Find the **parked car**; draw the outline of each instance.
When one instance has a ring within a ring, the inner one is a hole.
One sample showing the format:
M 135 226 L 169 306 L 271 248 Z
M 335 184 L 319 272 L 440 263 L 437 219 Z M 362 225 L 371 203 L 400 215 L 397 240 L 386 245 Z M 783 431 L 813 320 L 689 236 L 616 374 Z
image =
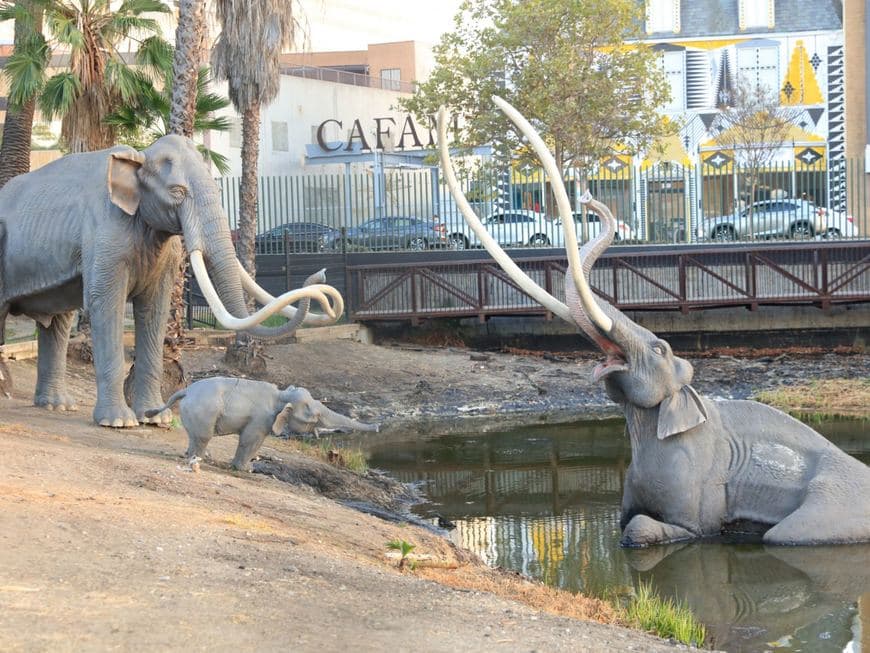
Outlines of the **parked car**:
M 719 241 L 728 241 L 746 238 L 751 235 L 764 238 L 771 237 L 808 238 L 817 236 L 824 237 L 855 237 L 858 232 L 850 216 L 818 206 L 807 200 L 787 198 L 755 202 L 752 206 L 751 216 L 749 208 L 731 214 L 706 218 L 699 227 L 699 237 Z
M 481 220 L 486 231 L 503 247 L 518 246 L 551 246 L 555 239 L 560 238 L 558 226 L 542 213 L 523 208 L 496 212 Z M 462 249 L 481 246 L 480 241 L 463 219 L 460 217 L 450 223 L 447 236 L 448 246 L 453 249 Z
M 541 246 L 564 247 L 564 236 L 560 219 L 549 220 L 544 213 L 528 210 L 512 210 L 493 214 L 482 221 L 486 230 L 501 246 Z M 454 249 L 463 249 L 473 246 L 480 246 L 479 240 L 464 222 L 456 221 L 450 224 L 454 227 L 449 229 L 448 246 Z M 636 239 L 636 235 L 634 230 L 622 220 L 618 220 L 615 241 Z M 598 235 L 601 225 L 599 216 L 590 210 L 587 214 L 588 234 L 590 239 Z M 582 213 L 575 213 L 574 217 L 579 240 L 582 232 Z
M 255 250 L 257 254 L 285 254 L 285 237 L 291 253 L 308 252 L 318 252 L 324 250 L 324 244 L 340 233 L 337 229 L 319 223 L 309 222 L 293 222 L 280 225 L 260 234 L 255 237 Z
M 634 229 L 629 225 L 618 218 L 614 238 L 614 242 L 628 240 L 637 240 L 637 235 Z M 591 240 L 598 236 L 601 230 L 601 225 L 600 216 L 596 213 L 592 211 L 587 211 L 588 240 Z M 578 241 L 582 240 L 582 213 L 576 212 L 573 214 Z M 561 219 L 556 222 L 559 230 L 559 234 L 557 246 L 564 246 L 564 234 L 561 224 Z
M 447 244 L 446 229 L 443 223 L 433 220 L 426 220 L 416 217 L 404 217 L 399 216 L 371 219 L 356 227 L 348 228 L 344 236 L 340 233 L 333 234 L 325 244 L 325 248 L 336 250 L 349 247 L 375 250 L 404 249 L 419 251 L 437 247 L 442 247 Z

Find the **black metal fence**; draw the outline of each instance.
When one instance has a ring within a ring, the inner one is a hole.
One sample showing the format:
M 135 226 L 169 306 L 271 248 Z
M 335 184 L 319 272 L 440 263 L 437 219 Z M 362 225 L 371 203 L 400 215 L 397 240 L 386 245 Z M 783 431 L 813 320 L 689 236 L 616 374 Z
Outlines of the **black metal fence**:
M 625 243 L 692 243 L 771 240 L 854 239 L 870 235 L 864 160 L 849 160 L 835 166 L 822 157 L 815 160 L 796 159 L 792 165 L 770 165 L 761 170 L 749 169 L 709 155 L 695 166 L 666 162 L 644 168 L 614 158 L 587 182 L 594 196 L 608 205 L 619 220 L 618 239 Z M 437 167 L 260 178 L 256 249 L 258 254 L 282 254 L 288 244 L 293 253 L 380 251 L 411 251 L 476 248 L 478 243 L 442 182 Z M 504 185 L 505 171 L 484 167 L 461 177 L 462 188 L 489 233 L 505 247 L 560 247 L 563 242 L 561 223 L 553 217 L 550 183 L 540 168 L 521 167 L 506 171 L 510 182 Z M 239 178 L 218 179 L 232 229 L 238 228 Z M 599 231 L 598 217 L 579 207 L 574 216 L 580 236 L 593 237 Z M 579 186 L 569 177 L 568 189 L 573 199 Z

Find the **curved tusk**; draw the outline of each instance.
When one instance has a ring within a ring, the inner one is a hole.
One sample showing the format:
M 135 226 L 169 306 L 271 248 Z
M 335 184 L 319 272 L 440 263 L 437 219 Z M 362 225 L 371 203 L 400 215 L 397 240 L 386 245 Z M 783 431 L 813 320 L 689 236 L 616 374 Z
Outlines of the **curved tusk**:
M 331 312 L 328 295 L 333 297 L 338 296 L 340 301 L 340 295 L 337 290 L 330 286 L 323 284 L 312 285 L 285 293 L 275 299 L 253 314 L 245 318 L 237 318 L 228 312 L 219 297 L 208 275 L 200 249 L 189 252 L 189 257 L 192 269 L 202 292 L 217 320 L 223 327 L 232 330 L 247 330 L 257 326 L 264 320 L 270 316 L 281 311 L 285 306 L 305 298 L 309 298 L 318 302 L 326 311 Z
M 502 98 L 493 95 L 493 101 L 521 131 L 535 151 L 550 179 L 564 231 L 566 252 L 569 260 L 569 269 L 584 308 L 594 323 L 606 333 L 612 329 L 612 321 L 599 307 L 585 277 L 582 273 L 575 227 L 569 199 L 563 183 L 561 172 L 551 152 L 535 129 L 518 111 Z
M 438 113 L 438 140 L 441 163 L 449 190 L 466 222 L 491 256 L 517 285 L 525 292 L 556 315 L 569 322 L 574 322 L 567 306 L 548 293 L 531 279 L 505 252 L 485 229 L 461 191 L 451 163 L 447 146 L 446 121 L 446 110 L 442 105 Z
M 314 314 L 309 312 L 305 317 L 303 324 L 323 326 L 335 323 L 340 318 L 344 311 L 343 299 L 339 292 L 330 286 L 326 286 L 336 291 L 334 295 L 330 294 L 333 298 L 334 307 L 321 304 L 324 309 L 324 314 Z M 264 306 L 277 299 L 260 286 L 247 272 L 239 261 L 237 261 L 240 272 L 240 276 L 243 289 L 250 294 L 253 298 Z M 285 317 L 293 319 L 298 309 L 292 306 L 286 306 L 279 312 Z

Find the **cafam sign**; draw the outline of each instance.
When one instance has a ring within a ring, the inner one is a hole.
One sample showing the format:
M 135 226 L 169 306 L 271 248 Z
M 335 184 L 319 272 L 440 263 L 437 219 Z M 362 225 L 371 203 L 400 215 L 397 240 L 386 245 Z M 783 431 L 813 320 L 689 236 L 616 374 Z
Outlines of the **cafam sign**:
M 410 114 L 406 116 L 401 124 L 394 117 L 377 117 L 365 122 L 370 126 L 368 131 L 364 128 L 362 119 L 357 118 L 350 122 L 331 118 L 320 123 L 316 131 L 317 144 L 324 152 L 353 151 L 357 142 L 361 151 L 392 149 L 402 150 L 428 148 L 434 148 L 437 144 L 437 124 L 435 115 L 430 115 L 426 129 L 421 129 Z M 327 140 L 326 133 L 332 124 L 343 134 L 346 124 L 350 124 L 347 139 L 339 142 Z M 454 116 L 452 126 L 455 135 L 458 130 L 458 117 Z

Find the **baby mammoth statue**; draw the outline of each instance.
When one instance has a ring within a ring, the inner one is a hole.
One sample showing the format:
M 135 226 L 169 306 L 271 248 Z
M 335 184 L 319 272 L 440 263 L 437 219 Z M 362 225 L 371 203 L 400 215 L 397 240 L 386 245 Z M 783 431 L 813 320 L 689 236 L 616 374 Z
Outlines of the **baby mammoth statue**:
M 270 431 L 277 435 L 286 429 L 292 432 L 318 434 L 322 431 L 379 431 L 379 425 L 362 423 L 333 411 L 314 399 L 305 388 L 290 386 L 283 390 L 271 383 L 231 377 L 213 377 L 198 381 L 172 395 L 164 406 L 154 409 L 155 414 L 167 409 L 180 400 L 181 420 L 188 434 L 189 446 L 186 454 L 189 458 L 202 457 L 211 438 L 216 435 L 239 434 L 239 442 L 231 466 L 242 471 L 251 471 L 251 461 Z

